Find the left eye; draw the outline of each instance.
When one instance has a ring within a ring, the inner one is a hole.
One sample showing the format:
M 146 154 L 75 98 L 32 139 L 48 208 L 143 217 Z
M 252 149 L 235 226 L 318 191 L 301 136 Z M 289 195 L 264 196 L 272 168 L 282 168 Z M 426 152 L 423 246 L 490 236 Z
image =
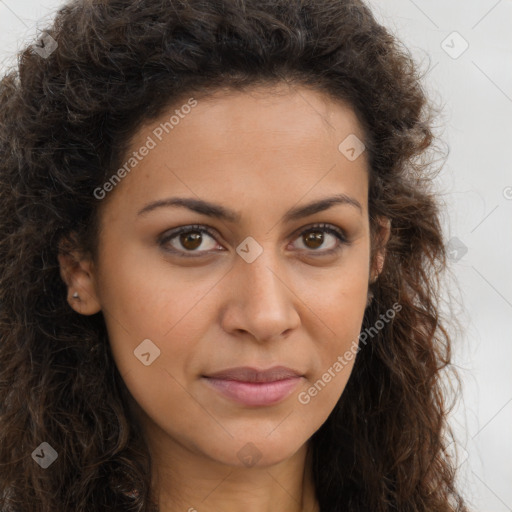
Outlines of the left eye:
M 324 244 L 326 240 L 326 234 L 331 237 L 332 242 L 329 248 L 321 252 L 324 254 L 329 254 L 340 249 L 342 245 L 347 243 L 347 240 L 343 232 L 334 226 L 324 225 L 312 226 L 302 231 L 299 235 L 298 239 L 302 241 L 306 249 L 316 249 Z
M 214 234 L 210 229 L 205 226 L 197 225 L 180 227 L 169 233 L 160 240 L 160 245 L 166 250 L 172 253 L 176 253 L 184 257 L 199 255 L 212 251 L 215 247 L 215 243 L 211 243 L 209 248 L 201 251 L 195 250 L 203 244 L 205 234 L 206 236 L 215 242 Z M 300 248 L 323 254 L 330 254 L 339 250 L 348 242 L 343 232 L 335 226 L 322 224 L 308 227 L 299 233 L 298 238 L 302 243 L 304 247 Z M 325 244 L 326 240 L 326 235 L 330 236 L 332 241 L 330 245 L 326 250 L 318 251 L 318 248 Z M 181 248 L 176 246 L 173 242 L 181 243 Z

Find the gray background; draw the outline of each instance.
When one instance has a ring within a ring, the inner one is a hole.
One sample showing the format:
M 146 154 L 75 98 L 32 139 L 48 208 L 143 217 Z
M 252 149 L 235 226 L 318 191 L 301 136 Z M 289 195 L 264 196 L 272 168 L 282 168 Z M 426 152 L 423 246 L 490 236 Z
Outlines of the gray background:
M 443 223 L 448 240 L 454 238 L 451 265 L 453 299 L 450 313 L 446 306 L 446 313 L 457 319 L 463 331 L 455 335 L 455 360 L 463 380 L 463 395 L 451 417 L 451 423 L 457 434 L 460 457 L 460 486 L 474 510 L 489 512 L 512 511 L 512 276 L 511 270 L 512 250 L 512 0 L 413 0 L 370 0 L 370 4 L 380 21 L 396 33 L 413 53 L 425 74 L 424 83 L 434 101 L 443 107 L 438 133 L 449 147 L 449 155 L 439 177 L 440 194 L 447 208 Z M 62 1 L 0 0 L 0 71 L 15 64 L 14 54 L 27 42 L 33 42 Z

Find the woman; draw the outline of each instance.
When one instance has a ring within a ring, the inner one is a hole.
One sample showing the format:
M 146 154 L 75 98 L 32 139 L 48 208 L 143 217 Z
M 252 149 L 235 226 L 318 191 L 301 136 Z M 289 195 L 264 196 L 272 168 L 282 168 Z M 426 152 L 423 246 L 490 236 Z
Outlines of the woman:
M 450 340 L 439 313 L 437 295 L 445 254 L 426 150 L 432 145 L 430 110 L 411 58 L 359 0 L 92 1 L 82 0 L 65 4 L 39 43 L 22 51 L 18 68 L 1 81 L 0 361 L 1 511 L 276 511 L 464 511 L 465 505 L 455 486 L 454 462 L 448 457 L 447 404 L 439 377 L 450 361 Z

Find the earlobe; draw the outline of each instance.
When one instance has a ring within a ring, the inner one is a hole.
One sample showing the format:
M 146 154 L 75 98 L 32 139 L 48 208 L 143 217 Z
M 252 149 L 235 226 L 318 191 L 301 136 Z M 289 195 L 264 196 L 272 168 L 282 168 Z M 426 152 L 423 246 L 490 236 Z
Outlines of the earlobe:
M 68 287 L 67 300 L 72 309 L 83 315 L 91 315 L 101 311 L 101 305 L 97 296 L 95 280 L 94 266 L 89 256 L 85 256 L 77 250 L 65 250 L 62 243 L 59 246 L 58 258 L 61 277 Z

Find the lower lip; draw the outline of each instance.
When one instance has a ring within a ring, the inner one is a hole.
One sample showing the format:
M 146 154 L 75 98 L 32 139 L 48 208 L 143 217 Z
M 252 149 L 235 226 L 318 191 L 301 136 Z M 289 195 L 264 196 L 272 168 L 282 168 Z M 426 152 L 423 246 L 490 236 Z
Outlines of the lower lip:
M 281 401 L 289 395 L 298 384 L 303 377 L 296 377 L 265 383 L 244 382 L 211 378 L 205 378 L 208 384 L 225 396 L 239 403 L 250 406 L 267 406 L 275 404 Z

